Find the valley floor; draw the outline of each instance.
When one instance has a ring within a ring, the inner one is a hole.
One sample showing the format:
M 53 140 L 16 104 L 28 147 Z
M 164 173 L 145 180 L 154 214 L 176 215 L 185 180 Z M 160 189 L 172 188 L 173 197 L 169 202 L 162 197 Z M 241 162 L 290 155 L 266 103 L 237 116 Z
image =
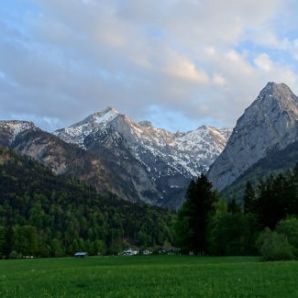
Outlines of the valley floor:
M 10 260 L 0 260 L 0 297 L 30 297 L 34 298 L 49 297 L 138 297 L 205 297 L 227 298 L 240 297 L 266 297 L 275 298 L 298 297 L 297 277 L 298 273 L 298 262 L 261 262 L 257 258 L 249 257 L 195 257 L 173 256 L 137 256 L 133 257 L 89 257 L 85 259 L 62 258 L 58 259 Z

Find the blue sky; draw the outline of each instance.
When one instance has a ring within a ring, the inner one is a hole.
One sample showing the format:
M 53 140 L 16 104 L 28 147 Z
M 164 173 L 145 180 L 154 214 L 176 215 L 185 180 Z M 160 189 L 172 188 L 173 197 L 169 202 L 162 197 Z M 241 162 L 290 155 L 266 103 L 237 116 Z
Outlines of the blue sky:
M 27 119 L 48 130 L 53 130 L 76 122 L 91 113 L 102 110 L 107 106 L 113 106 L 137 120 L 150 120 L 156 125 L 167 129 L 185 131 L 204 124 L 231 127 L 268 81 L 285 82 L 298 94 L 298 34 L 297 1 L 291 0 L 226 0 L 165 0 L 159 1 L 137 0 L 3 0 L 0 9 L 0 119 Z

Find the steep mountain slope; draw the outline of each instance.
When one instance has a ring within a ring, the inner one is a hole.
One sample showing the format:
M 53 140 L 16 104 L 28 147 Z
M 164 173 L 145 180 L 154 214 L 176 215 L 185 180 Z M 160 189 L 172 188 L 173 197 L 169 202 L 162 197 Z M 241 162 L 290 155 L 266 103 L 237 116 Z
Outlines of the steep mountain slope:
M 41 130 L 31 122 L 21 121 L 0 121 L 0 145 L 2 146 L 11 148 L 23 155 L 29 156 L 51 168 L 54 173 L 58 175 L 72 175 L 93 185 L 100 191 L 108 191 L 118 193 L 118 190 L 113 188 L 110 182 L 110 175 L 108 170 L 104 168 L 98 157 L 74 145 L 65 142 L 53 135 Z
M 252 183 L 258 182 L 262 179 L 264 179 L 270 175 L 280 173 L 293 168 L 298 164 L 298 140 L 285 148 L 281 150 L 274 149 L 270 152 L 264 158 L 260 160 L 248 169 L 230 185 L 223 190 L 224 196 L 228 198 L 236 196 L 239 199 L 241 199 L 247 182 L 249 181 Z
M 16 137 L 20 134 L 25 131 L 30 131 L 28 130 L 34 131 L 38 129 L 32 122 L 24 121 L 0 121 L 0 145 L 3 146 L 7 147 L 11 145 L 14 141 Z
M 203 126 L 193 131 L 182 133 L 172 133 L 162 129 L 154 128 L 151 123 L 146 121 L 137 123 L 125 115 L 121 114 L 114 109 L 109 107 L 102 112 L 92 114 L 82 121 L 63 129 L 56 131 L 56 135 L 66 142 L 76 144 L 85 150 L 101 156 L 105 167 L 110 169 L 113 174 L 114 181 L 125 188 L 125 192 L 133 200 L 141 200 L 153 204 L 170 207 L 177 207 L 181 204 L 186 187 L 191 179 L 200 173 L 207 171 L 210 165 L 224 148 L 230 133 L 229 129 L 219 129 Z
M 251 167 L 261 159 L 266 157 L 271 151 L 279 151 L 298 140 L 298 100 L 297 96 L 293 94 L 289 87 L 284 84 L 268 83 L 250 107 L 246 109 L 244 113 L 238 121 L 228 142 L 226 147 L 210 168 L 208 176 L 217 190 L 222 190 L 231 184 Z

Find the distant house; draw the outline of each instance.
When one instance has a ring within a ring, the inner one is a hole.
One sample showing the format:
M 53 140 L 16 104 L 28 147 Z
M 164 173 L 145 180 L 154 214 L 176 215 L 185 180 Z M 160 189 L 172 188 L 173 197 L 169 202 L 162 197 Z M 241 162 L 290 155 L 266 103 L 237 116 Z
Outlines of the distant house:
M 121 254 L 121 255 L 126 256 L 130 256 L 137 255 L 139 252 L 137 249 L 129 248 L 128 249 L 123 251 Z
M 80 258 L 84 258 L 84 257 L 88 256 L 88 253 L 86 252 L 76 252 L 74 255 L 74 257 Z

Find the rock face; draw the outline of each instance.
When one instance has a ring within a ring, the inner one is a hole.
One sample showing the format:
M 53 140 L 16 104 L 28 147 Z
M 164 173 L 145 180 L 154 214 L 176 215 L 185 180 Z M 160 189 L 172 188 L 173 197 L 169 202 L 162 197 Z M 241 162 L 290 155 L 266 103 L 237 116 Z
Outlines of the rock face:
M 238 120 L 226 147 L 209 169 L 208 176 L 216 189 L 222 190 L 231 184 L 247 170 L 257 162 L 272 151 L 279 151 L 298 140 L 298 98 L 293 93 L 288 86 L 284 84 L 268 83 L 264 89 L 262 90 L 257 98 Z
M 51 168 L 54 173 L 58 175 L 71 175 L 94 185 L 100 191 L 113 191 L 113 187 L 109 183 L 110 179 L 110 175 L 107 169 L 104 168 L 99 158 L 74 145 L 66 143 L 57 137 L 38 128 L 32 122 L 20 121 L 0 121 L 0 145 L 6 147 L 13 149 L 23 155 L 29 156 L 38 161 Z
M 261 179 L 267 179 L 269 175 L 274 175 L 285 172 L 286 170 L 290 170 L 294 169 L 297 164 L 298 158 L 298 140 L 297 142 L 292 143 L 285 148 L 281 150 L 273 150 L 268 153 L 265 157 L 261 159 L 253 165 L 240 176 L 230 185 L 223 190 L 222 195 L 227 199 L 235 198 L 241 201 L 245 190 L 246 184 L 248 181 L 253 184 L 257 185 Z
M 112 181 L 123 188 L 126 199 L 133 201 L 141 200 L 151 204 L 175 208 L 181 205 L 187 185 L 191 179 L 202 172 L 206 172 L 211 164 L 224 148 L 230 133 L 229 129 L 218 129 L 211 127 L 203 126 L 193 131 L 182 133 L 172 133 L 162 129 L 154 128 L 150 122 L 144 121 L 138 123 L 118 112 L 113 108 L 108 108 L 102 112 L 92 114 L 82 121 L 54 133 L 66 143 L 76 144 L 85 151 L 90 152 L 100 157 L 104 166 L 112 172 Z

